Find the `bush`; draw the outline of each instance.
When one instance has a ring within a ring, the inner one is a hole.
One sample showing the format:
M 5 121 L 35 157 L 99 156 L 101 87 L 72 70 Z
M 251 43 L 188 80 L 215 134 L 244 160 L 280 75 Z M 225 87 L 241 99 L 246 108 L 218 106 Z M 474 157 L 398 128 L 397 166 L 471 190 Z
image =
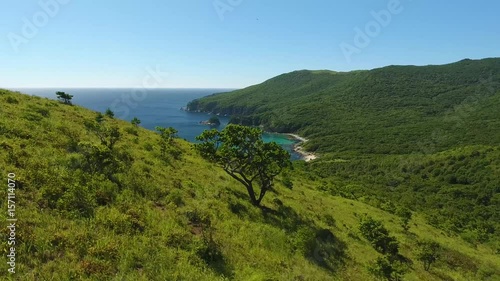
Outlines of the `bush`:
M 401 219 L 401 225 L 404 230 L 407 231 L 409 230 L 409 223 L 412 217 L 412 213 L 409 209 L 405 208 L 399 208 L 396 212 L 396 213 Z
M 36 112 L 45 117 L 49 117 L 50 115 L 50 111 L 48 109 L 44 108 L 35 108 L 35 112 Z
M 184 205 L 185 204 L 184 201 L 182 192 L 178 190 L 173 190 L 166 198 L 169 203 L 173 203 L 175 206 L 180 207 Z
M 144 143 L 143 148 L 147 151 L 153 151 L 154 148 L 152 144 L 150 143 Z
M 112 119 L 114 118 L 114 112 L 109 108 L 107 108 L 105 112 L 105 116 L 106 116 Z
M 21 116 L 25 119 L 32 122 L 37 122 L 43 119 L 43 116 L 37 113 L 33 112 L 26 112 Z
M 315 247 L 312 253 L 312 256 L 317 264 L 321 266 L 329 269 L 333 271 L 339 269 L 344 266 L 346 255 L 346 244 L 338 239 L 330 230 L 326 229 L 320 229 L 316 231 L 315 240 Z
M 119 188 L 116 184 L 102 177 L 100 178 L 102 179 L 95 181 L 97 180 L 93 180 L 93 181 L 89 183 L 95 190 L 96 203 L 99 205 L 106 205 L 110 204 L 114 201 Z
M 62 196 L 58 201 L 57 204 L 58 209 L 62 210 L 73 216 L 89 217 L 93 216 L 95 207 L 96 207 L 95 196 L 87 186 L 82 186 L 78 184 L 72 184 L 69 188 Z
M 293 189 L 293 183 L 289 175 L 288 174 L 284 174 L 282 181 L 283 185 L 289 189 Z
M 373 263 L 369 265 L 368 269 L 370 273 L 371 273 L 378 278 L 385 280 L 396 281 L 401 280 L 406 270 L 401 263 L 397 262 L 393 262 L 387 257 L 378 257 Z
M 308 227 L 301 227 L 295 232 L 290 241 L 293 249 L 297 252 L 301 253 L 302 255 L 306 256 L 310 253 L 313 253 L 315 249 L 315 235 L 314 230 Z
M 132 127 L 127 127 L 123 130 L 126 130 L 124 131 L 131 135 L 138 136 L 138 130 L 136 128 Z
M 419 245 L 418 246 L 417 259 L 422 262 L 425 270 L 427 271 L 429 270 L 432 263 L 436 262 L 436 261 L 439 257 L 439 253 L 441 248 L 439 244 L 437 242 L 431 241 L 422 241 L 417 244 Z
M 375 250 L 383 254 L 387 254 L 393 257 L 397 256 L 399 252 L 399 244 L 394 236 L 389 236 L 388 230 L 384 227 L 380 221 L 377 221 L 370 217 L 366 217 L 361 220 L 359 228 L 363 237 L 365 237 L 371 244 Z
M 19 103 L 17 99 L 13 97 L 9 96 L 6 98 L 6 102 L 10 104 L 17 104 Z

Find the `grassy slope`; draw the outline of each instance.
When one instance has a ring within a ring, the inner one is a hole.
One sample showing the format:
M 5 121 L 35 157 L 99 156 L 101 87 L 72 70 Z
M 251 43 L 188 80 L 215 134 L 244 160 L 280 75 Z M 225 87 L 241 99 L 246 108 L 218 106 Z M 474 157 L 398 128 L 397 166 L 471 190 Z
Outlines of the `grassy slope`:
M 238 122 L 254 125 L 262 125 L 268 129 L 281 132 L 297 132 L 310 139 L 305 148 L 323 153 L 335 153 L 344 156 L 368 154 L 402 154 L 424 151 L 430 147 L 439 150 L 470 144 L 498 144 L 500 140 L 500 117 L 497 112 L 500 105 L 500 58 L 477 60 L 465 60 L 452 64 L 437 66 L 390 66 L 373 70 L 342 73 L 327 71 L 297 71 L 281 75 L 254 86 L 228 93 L 217 94 L 189 103 L 189 109 L 225 114 L 232 114 Z
M 402 254 L 415 262 L 406 280 L 479 280 L 484 276 L 500 276 L 500 259 L 491 248 L 481 246 L 474 248 L 457 237 L 449 236 L 426 224 L 419 215 L 412 222 L 409 234 L 403 232 L 396 216 L 357 201 L 329 195 L 317 188 L 321 183 L 298 167 L 291 178 L 295 186 L 291 191 L 278 183 L 276 193 L 269 194 L 263 201 L 269 210 L 264 212 L 251 206 L 242 188 L 220 170 L 198 157 L 189 143 L 176 139 L 176 144 L 182 152 L 181 159 L 167 163 L 160 158 L 157 145 L 158 135 L 138 127 L 136 136 L 130 124 L 117 120 L 105 121 L 119 126 L 122 136 L 115 149 L 129 154 L 133 161 L 115 175 L 119 185 L 99 174 L 89 175 L 73 164 L 79 153 L 74 148 L 76 142 L 98 142 L 96 137 L 86 132 L 83 125 L 84 120 L 94 119 L 95 113 L 77 106 L 66 106 L 50 100 L 0 90 L 0 141 L 1 149 L 0 168 L 5 176 L 12 171 L 22 185 L 17 188 L 18 244 L 18 265 L 16 279 L 21 280 L 112 280 L 224 280 L 223 276 L 236 280 L 372 280 L 365 266 L 379 255 L 360 235 L 357 229 L 359 215 L 365 213 L 382 220 L 391 233 L 400 241 Z M 332 243 L 339 249 L 345 248 L 345 254 L 332 257 L 339 265 L 344 261 L 345 265 L 329 269 L 321 266 L 321 258 L 315 257 L 315 230 L 328 228 L 336 237 Z M 415 260 L 414 242 L 422 237 L 436 240 L 447 248 L 441 261 L 429 272 L 423 271 L 421 264 Z M 211 258 L 204 255 L 206 248 L 218 250 L 223 258 Z M 73 204 L 90 211 L 86 216 L 76 211 Z M 208 246 L 203 237 L 213 237 L 214 245 Z M 210 217 L 211 227 L 199 222 Z M 1 188 L 0 196 L 6 199 L 6 188 Z M 1 200 L 0 209 L 6 210 L 5 200 Z M 5 221 L 5 212 L 1 211 L 0 220 Z M 7 248 L 2 238 L 2 249 Z

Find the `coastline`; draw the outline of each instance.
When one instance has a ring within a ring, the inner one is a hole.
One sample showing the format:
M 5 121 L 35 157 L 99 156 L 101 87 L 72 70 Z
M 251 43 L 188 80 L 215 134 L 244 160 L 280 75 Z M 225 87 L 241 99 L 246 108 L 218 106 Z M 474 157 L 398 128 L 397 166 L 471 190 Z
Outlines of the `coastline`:
M 307 139 L 295 134 L 287 133 L 286 134 L 286 135 L 290 136 L 299 141 L 299 143 L 295 144 L 293 150 L 294 148 L 294 151 L 302 155 L 304 161 L 309 162 L 318 158 L 319 157 L 315 154 L 310 152 L 305 151 L 303 147 L 302 148 L 302 144 L 308 141 Z

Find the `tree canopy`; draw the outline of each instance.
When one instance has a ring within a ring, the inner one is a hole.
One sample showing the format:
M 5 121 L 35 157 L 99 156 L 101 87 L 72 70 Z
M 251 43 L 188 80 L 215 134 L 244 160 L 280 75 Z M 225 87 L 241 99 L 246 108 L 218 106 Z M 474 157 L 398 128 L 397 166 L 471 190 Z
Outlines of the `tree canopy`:
M 64 92 L 59 91 L 55 93 L 59 101 L 63 102 L 62 103 L 71 105 L 72 104 L 71 100 L 73 97 L 73 95 L 68 94 Z
M 238 125 L 229 125 L 221 131 L 215 129 L 207 130 L 196 138 L 202 142 L 195 145 L 196 148 L 204 158 L 214 163 L 223 168 L 225 172 L 245 186 L 250 197 L 252 204 L 258 206 L 261 202 L 264 196 L 273 186 L 273 181 L 276 176 L 280 174 L 282 170 L 290 165 L 290 154 L 274 142 L 268 143 L 264 143 L 262 139 L 262 130 L 254 128 Z M 255 187 L 260 186 L 260 192 L 257 194 Z
M 132 124 L 136 126 L 138 126 L 141 122 L 141 120 L 136 117 L 134 117 L 131 121 Z

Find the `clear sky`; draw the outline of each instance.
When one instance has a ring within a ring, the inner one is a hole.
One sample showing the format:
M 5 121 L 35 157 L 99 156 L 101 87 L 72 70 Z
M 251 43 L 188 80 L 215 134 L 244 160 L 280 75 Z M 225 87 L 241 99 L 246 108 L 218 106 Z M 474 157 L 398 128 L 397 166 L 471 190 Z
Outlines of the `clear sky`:
M 327 69 L 341 71 L 368 69 L 395 64 L 413 65 L 442 64 L 470 58 L 500 57 L 500 0 L 475 1 L 389 0 L 184 0 L 30 0 L 15 1 L 0 0 L 0 87 L 138 87 L 148 73 L 146 69 L 158 69 L 169 74 L 154 86 L 169 88 L 183 87 L 238 88 L 258 83 L 285 72 L 302 69 Z

